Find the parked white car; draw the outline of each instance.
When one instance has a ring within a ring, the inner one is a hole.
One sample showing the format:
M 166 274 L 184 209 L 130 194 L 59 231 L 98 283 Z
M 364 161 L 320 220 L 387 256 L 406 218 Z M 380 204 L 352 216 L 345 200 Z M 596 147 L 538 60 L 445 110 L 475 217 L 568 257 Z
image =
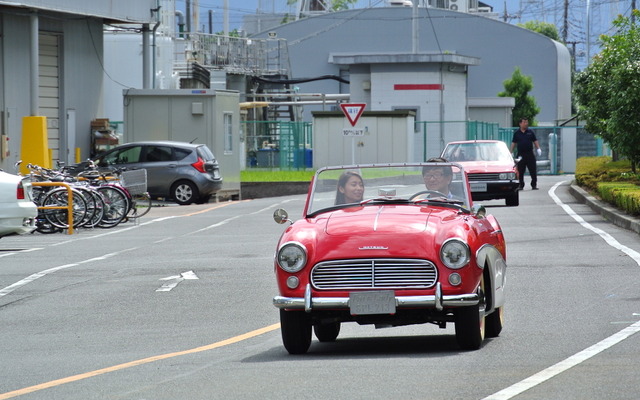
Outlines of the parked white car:
M 31 199 L 31 184 L 27 178 L 12 174 L 0 171 L 0 237 L 18 234 L 23 234 L 28 233 L 34 230 L 36 226 L 36 217 L 38 212 L 36 204 Z

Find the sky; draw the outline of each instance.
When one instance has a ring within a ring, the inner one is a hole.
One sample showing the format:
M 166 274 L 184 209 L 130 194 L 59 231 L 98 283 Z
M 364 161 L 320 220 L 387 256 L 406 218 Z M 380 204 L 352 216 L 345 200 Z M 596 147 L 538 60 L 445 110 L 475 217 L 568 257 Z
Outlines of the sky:
M 619 14 L 629 15 L 632 0 L 479 0 L 493 8 L 494 12 L 499 13 L 502 20 L 506 13 L 508 23 L 522 23 L 532 20 L 543 21 L 556 25 L 561 34 L 564 23 L 564 7 L 566 2 L 568 12 L 567 25 L 567 40 L 577 53 L 577 64 L 585 67 L 588 54 L 591 58 L 598 52 L 597 39 L 600 34 L 612 34 L 611 21 Z M 226 0 L 229 10 L 229 30 L 241 29 L 243 16 L 260 12 L 267 13 L 295 13 L 296 7 L 287 5 L 287 0 Z M 208 13 L 210 9 L 213 13 L 213 29 L 215 33 L 223 30 L 223 13 L 225 0 L 191 0 L 193 4 L 199 1 L 200 15 L 200 25 L 208 24 Z M 360 0 L 349 8 L 379 7 L 387 4 L 387 0 Z M 186 0 L 176 0 L 176 8 L 184 10 Z M 587 7 L 589 11 L 589 29 L 587 29 Z M 587 40 L 587 31 L 589 35 Z

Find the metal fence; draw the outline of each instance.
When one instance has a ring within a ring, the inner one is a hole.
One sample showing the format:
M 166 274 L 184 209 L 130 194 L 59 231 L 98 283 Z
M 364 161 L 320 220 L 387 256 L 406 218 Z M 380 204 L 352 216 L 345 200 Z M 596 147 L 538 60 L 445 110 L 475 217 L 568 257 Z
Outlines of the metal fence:
M 312 122 L 271 121 L 245 121 L 244 127 L 247 156 L 246 168 L 273 168 L 285 170 L 313 168 Z M 462 137 L 468 140 L 500 140 L 510 146 L 516 127 L 500 128 L 498 124 L 478 121 L 418 121 L 415 127 L 422 137 L 419 153 L 422 153 L 422 159 L 427 159 L 428 150 L 436 149 L 438 154 L 446 144 L 446 138 L 455 137 Z M 543 152 L 538 162 L 539 174 L 555 174 L 562 173 L 563 158 L 563 136 L 569 128 L 575 129 L 575 149 L 576 158 L 591 156 L 610 155 L 610 152 L 600 138 L 587 132 L 583 127 L 530 127 L 535 133 Z M 574 146 L 572 139 L 569 145 Z M 573 156 L 572 149 L 569 153 Z
M 247 152 L 247 168 L 276 168 L 284 170 L 312 168 L 312 124 L 308 122 L 274 121 L 246 121 L 244 123 L 245 140 Z

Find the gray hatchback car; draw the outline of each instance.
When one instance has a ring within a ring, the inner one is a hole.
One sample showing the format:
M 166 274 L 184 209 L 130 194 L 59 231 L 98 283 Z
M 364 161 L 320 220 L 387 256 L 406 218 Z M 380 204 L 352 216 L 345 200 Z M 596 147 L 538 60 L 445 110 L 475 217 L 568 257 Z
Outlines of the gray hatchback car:
M 152 197 L 170 198 L 180 205 L 186 205 L 192 203 L 206 203 L 222 186 L 223 179 L 220 173 L 218 162 L 210 149 L 204 144 L 193 144 L 185 142 L 165 141 L 147 141 L 145 142 L 134 142 L 118 146 L 101 153 L 93 160 L 101 170 L 105 169 L 124 168 L 131 170 L 143 168 L 147 170 L 147 189 Z

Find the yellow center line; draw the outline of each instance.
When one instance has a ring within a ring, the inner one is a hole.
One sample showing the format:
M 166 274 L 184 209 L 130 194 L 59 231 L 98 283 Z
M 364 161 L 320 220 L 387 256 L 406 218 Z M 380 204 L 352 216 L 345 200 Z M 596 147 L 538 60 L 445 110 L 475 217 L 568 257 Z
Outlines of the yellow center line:
M 252 200 L 248 199 L 244 200 L 228 202 L 211 207 L 201 210 L 186 214 L 184 215 L 187 216 L 191 216 L 196 215 L 207 212 L 230 205 L 235 204 L 242 202 L 247 202 Z
M 207 345 L 187 350 L 150 357 L 125 363 L 76 375 L 47 382 L 13 391 L 0 394 L 0 400 L 8 399 L 62 385 L 113 372 L 166 359 L 207 351 L 233 344 L 270 332 L 280 328 L 280 324 L 278 323 L 224 340 Z

